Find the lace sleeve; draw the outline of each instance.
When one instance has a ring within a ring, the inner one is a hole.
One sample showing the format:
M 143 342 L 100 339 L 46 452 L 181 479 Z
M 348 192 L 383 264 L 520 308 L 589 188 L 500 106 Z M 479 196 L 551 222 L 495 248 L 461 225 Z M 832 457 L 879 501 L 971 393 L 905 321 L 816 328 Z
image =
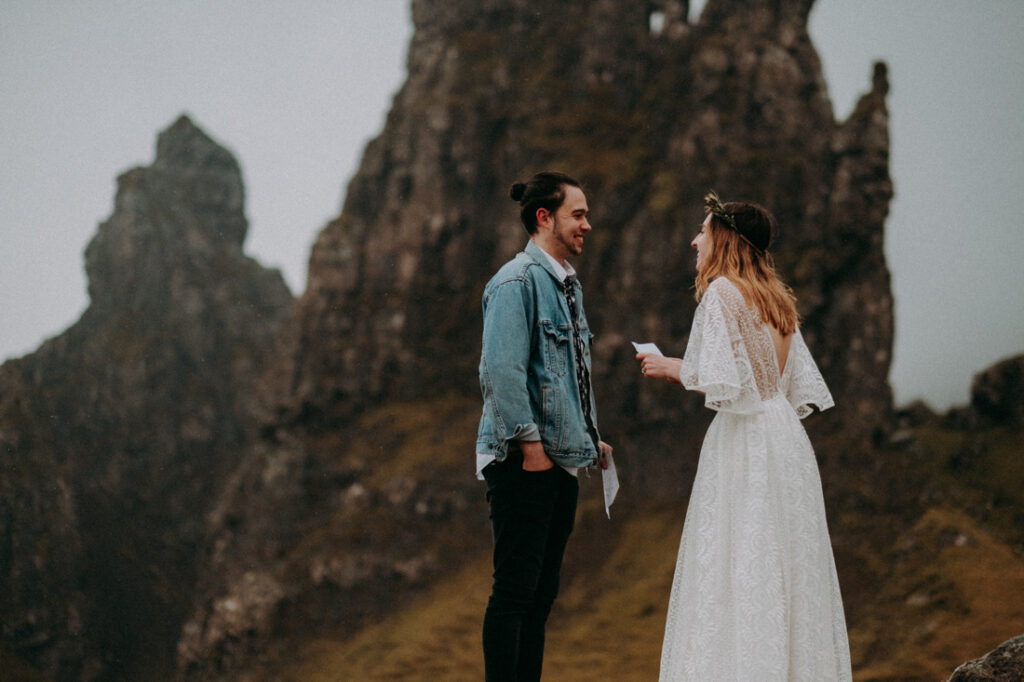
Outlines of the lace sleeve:
M 834 406 L 833 398 L 798 328 L 793 337 L 790 353 L 782 379 L 782 386 L 788 400 L 800 419 L 804 418 L 813 412 L 812 404 L 822 411 Z
M 705 406 L 711 409 L 747 414 L 760 412 L 763 408 L 753 375 L 753 372 L 734 309 L 727 298 L 730 293 L 740 294 L 731 289 L 725 290 L 712 286 L 705 293 L 697 309 L 680 372 L 680 379 L 686 389 L 705 393 Z

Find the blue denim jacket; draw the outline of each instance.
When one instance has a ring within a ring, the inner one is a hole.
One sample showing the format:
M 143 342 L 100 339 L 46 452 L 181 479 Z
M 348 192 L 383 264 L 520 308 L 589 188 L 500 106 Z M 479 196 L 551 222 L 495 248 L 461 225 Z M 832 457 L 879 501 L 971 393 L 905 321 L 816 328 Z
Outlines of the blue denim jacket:
M 511 440 L 541 440 L 546 454 L 557 464 L 570 467 L 584 467 L 596 464 L 598 451 L 597 412 L 592 390 L 590 401 L 595 430 L 589 433 L 581 406 L 576 376 L 572 325 L 568 305 L 558 278 L 540 247 L 530 240 L 525 250 L 503 266 L 487 284 L 483 297 L 484 327 L 479 375 L 484 405 L 478 432 L 477 453 L 494 454 L 497 460 L 505 460 Z M 586 349 L 585 363 L 590 368 L 592 337 L 584 311 L 580 284 L 575 281 L 576 297 L 579 313 L 579 325 Z

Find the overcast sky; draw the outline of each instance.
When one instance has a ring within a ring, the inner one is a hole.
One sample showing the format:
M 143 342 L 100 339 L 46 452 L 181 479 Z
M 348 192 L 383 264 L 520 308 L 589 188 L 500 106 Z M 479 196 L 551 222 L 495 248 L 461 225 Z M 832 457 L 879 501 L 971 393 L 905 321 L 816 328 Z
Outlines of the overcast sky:
M 236 154 L 243 169 L 250 226 L 247 251 L 266 265 L 280 267 L 294 293 L 304 290 L 308 253 L 317 231 L 340 211 L 345 186 L 355 170 L 366 141 L 380 131 L 392 97 L 404 79 L 406 46 L 411 33 L 408 0 L 177 0 L 171 4 L 130 0 L 4 0 L 0 12 L 0 359 L 26 354 L 73 323 L 88 304 L 82 254 L 99 223 L 111 214 L 117 174 L 153 161 L 156 134 L 184 113 Z M 1024 6 L 1019 0 L 818 0 L 809 22 L 839 119 L 846 118 L 857 97 L 869 88 L 872 61 L 883 58 L 890 66 L 891 160 L 896 192 L 887 226 L 886 250 L 893 276 L 897 333 L 892 380 L 898 405 L 921 396 L 938 409 L 967 402 L 971 376 L 993 362 L 1024 351 L 1024 229 L 1016 203 L 1024 193 Z

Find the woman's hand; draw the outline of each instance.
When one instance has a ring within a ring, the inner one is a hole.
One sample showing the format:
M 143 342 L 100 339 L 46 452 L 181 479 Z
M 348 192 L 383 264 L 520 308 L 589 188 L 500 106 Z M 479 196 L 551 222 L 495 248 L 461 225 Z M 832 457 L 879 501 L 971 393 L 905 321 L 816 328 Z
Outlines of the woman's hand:
M 682 364 L 682 360 L 678 358 L 673 358 L 651 353 L 638 353 L 635 358 L 640 362 L 641 370 L 644 376 L 648 378 L 665 378 L 668 382 L 682 385 L 679 377 Z

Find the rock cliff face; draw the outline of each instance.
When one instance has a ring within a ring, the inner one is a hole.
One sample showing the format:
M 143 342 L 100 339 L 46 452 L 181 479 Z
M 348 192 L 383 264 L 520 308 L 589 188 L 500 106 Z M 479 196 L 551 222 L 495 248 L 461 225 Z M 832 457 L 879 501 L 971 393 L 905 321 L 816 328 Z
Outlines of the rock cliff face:
M 884 65 L 876 65 L 870 87 L 847 122 L 835 122 L 818 59 L 805 28 L 811 2 L 710 1 L 698 23 L 687 24 L 685 2 L 490 0 L 473 4 L 415 0 L 407 81 L 396 97 L 382 135 L 369 144 L 340 216 L 323 229 L 311 254 L 308 289 L 299 301 L 282 374 L 278 417 L 234 472 L 211 519 L 212 548 L 201 569 L 198 596 L 179 645 L 179 669 L 187 679 L 238 678 L 249 670 L 301 627 L 355 627 L 486 546 L 489 538 L 478 522 L 479 490 L 469 474 L 478 398 L 476 393 L 482 287 L 494 270 L 526 243 L 507 184 L 546 167 L 564 170 L 585 181 L 595 229 L 577 262 L 596 339 L 595 380 L 603 432 L 623 451 L 643 454 L 645 466 L 623 472 L 637 499 L 676 496 L 686 467 L 672 452 L 704 423 L 697 401 L 642 387 L 629 340 L 654 340 L 667 352 L 682 353 L 695 303 L 692 298 L 693 256 L 688 245 L 702 218 L 701 198 L 710 186 L 727 198 L 750 198 L 771 207 L 783 229 L 776 260 L 801 299 L 805 334 L 841 406 L 816 426 L 855 445 L 886 429 L 892 402 L 887 381 L 893 325 L 888 273 L 882 250 L 883 226 L 892 192 L 888 171 L 887 79 Z M 427 424 L 397 417 L 417 405 Z
M 227 473 L 233 468 L 261 420 L 261 377 L 293 302 L 279 272 L 264 269 L 241 252 L 247 227 L 240 170 L 232 155 L 183 116 L 160 135 L 154 165 L 129 171 L 119 178 L 114 211 L 86 249 L 91 305 L 76 324 L 32 354 L 0 367 L 0 567 L 2 636 L 14 649 L 59 680 L 140 679 L 172 664 L 175 642 L 193 589 L 199 551 L 206 535 L 205 516 Z
M 654 339 L 666 349 L 681 350 L 694 304 L 689 293 L 693 259 L 688 244 L 701 218 L 701 196 L 712 186 L 724 197 L 755 199 L 773 209 L 784 231 L 777 250 L 778 264 L 800 296 L 807 335 L 832 386 L 843 395 L 849 426 L 861 435 L 884 423 L 890 400 L 888 385 L 893 312 L 881 237 L 892 188 L 889 177 L 886 67 L 878 64 L 870 90 L 846 123 L 835 122 L 817 56 L 805 30 L 811 2 L 709 2 L 699 24 L 684 24 L 685 3 L 488 1 L 470 11 L 460 4 L 420 0 L 412 3 L 416 29 L 409 55 L 409 78 L 395 100 L 383 134 L 368 147 L 340 217 L 323 230 L 312 252 L 308 289 L 299 304 L 300 341 L 292 389 L 307 413 L 343 417 L 376 400 L 431 395 L 472 384 L 478 350 L 480 289 L 490 274 L 526 243 L 514 206 L 504 197 L 508 183 L 546 167 L 562 168 L 585 181 L 596 228 L 579 263 L 597 340 L 597 386 L 604 413 L 635 418 L 642 400 L 627 341 L 639 337 Z M 657 33 L 650 26 L 655 10 L 667 18 Z

